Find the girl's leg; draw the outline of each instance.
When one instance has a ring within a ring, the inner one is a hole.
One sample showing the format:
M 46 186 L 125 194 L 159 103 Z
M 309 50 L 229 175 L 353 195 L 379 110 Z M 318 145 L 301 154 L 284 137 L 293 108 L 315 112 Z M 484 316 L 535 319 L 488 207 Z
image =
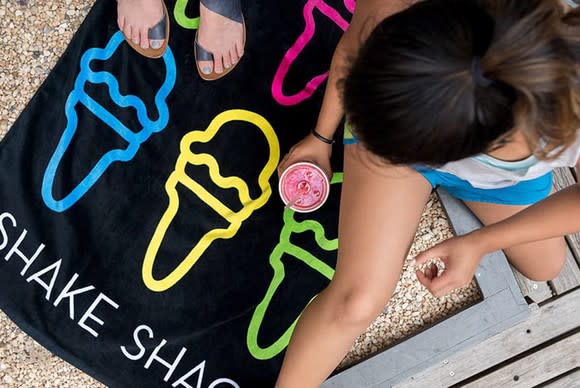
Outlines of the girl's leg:
M 566 245 L 563 237 L 556 238 L 519 245 L 504 250 L 509 262 L 520 272 L 528 278 L 535 281 L 546 281 L 555 278 L 561 270 L 566 260 Z M 528 206 L 520 206 L 504 205 L 476 202 L 466 202 L 465 203 L 481 221 L 485 225 L 492 224 L 503 220 L 513 215 L 526 208 Z
M 404 258 L 408 251 L 425 204 L 431 191 L 431 186 L 421 175 L 409 168 L 386 166 L 369 160 L 369 156 L 357 145 L 345 146 L 344 178 L 340 210 L 338 259 L 335 274 L 330 284 L 304 311 L 295 329 L 286 353 L 276 387 L 306 388 L 319 386 L 334 369 L 352 345 L 355 338 L 369 326 L 382 310 L 391 296 L 399 278 Z

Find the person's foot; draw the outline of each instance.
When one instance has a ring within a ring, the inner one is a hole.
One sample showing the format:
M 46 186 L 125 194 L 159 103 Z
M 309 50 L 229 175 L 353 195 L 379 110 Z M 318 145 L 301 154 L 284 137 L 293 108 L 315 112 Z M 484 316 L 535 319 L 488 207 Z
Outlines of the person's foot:
M 131 39 L 132 42 L 144 49 L 150 48 L 155 49 L 160 48 L 163 44 L 164 40 L 154 39 L 149 39 L 148 35 L 149 29 L 155 26 L 163 19 L 164 15 L 162 0 L 117 0 L 117 12 L 118 16 L 117 20 L 119 28 L 122 30 L 127 39 Z
M 244 52 L 244 28 L 242 24 L 214 12 L 210 10 L 200 3 L 200 24 L 198 29 L 197 38 L 197 44 L 207 51 L 213 54 L 214 61 L 199 61 L 198 64 L 202 73 L 207 74 L 211 74 L 215 69 L 215 73 L 220 74 L 226 69 L 230 68 L 239 61 Z

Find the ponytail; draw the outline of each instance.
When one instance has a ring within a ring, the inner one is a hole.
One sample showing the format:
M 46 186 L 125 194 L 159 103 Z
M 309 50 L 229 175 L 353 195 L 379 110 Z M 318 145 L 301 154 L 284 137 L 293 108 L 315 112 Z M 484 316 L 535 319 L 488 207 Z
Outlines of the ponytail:
M 580 13 L 576 10 L 566 13 L 558 0 L 431 0 L 418 3 L 380 23 L 364 43 L 347 76 L 343 82 L 343 104 L 354 134 L 369 151 L 394 164 L 426 164 L 435 166 L 472 156 L 489 150 L 516 130 L 521 130 L 538 158 L 552 158 L 575 140 L 580 123 L 580 81 L 578 65 L 580 61 Z
M 576 10 L 566 14 L 558 0 L 506 0 L 502 1 L 487 1 L 487 10 L 495 21 L 494 36 L 486 54 L 481 61 L 482 68 L 487 76 L 512 88 L 517 96 L 513 109 L 514 123 L 517 128 L 522 130 L 531 148 L 539 158 L 556 157 L 560 152 L 553 153 L 557 149 L 562 150 L 576 139 L 577 130 L 580 126 L 580 102 L 578 68 L 578 38 L 580 31 L 577 27 L 580 14 Z

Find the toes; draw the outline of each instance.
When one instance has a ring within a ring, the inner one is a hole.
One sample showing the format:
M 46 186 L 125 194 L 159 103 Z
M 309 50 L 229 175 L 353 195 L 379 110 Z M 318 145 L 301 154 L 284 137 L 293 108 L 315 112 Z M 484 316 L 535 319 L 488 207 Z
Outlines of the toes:
M 244 44 L 242 43 L 238 44 L 236 44 L 236 51 L 239 58 L 241 58 L 244 54 Z
M 138 29 L 131 26 L 130 25 L 131 30 L 131 34 L 128 36 L 131 36 L 131 40 L 136 44 L 139 44 L 140 40 L 140 33 Z
M 158 49 L 162 46 L 164 42 L 164 40 L 158 40 L 152 39 L 151 41 L 150 39 L 150 44 L 151 48 L 156 49 Z
M 226 52 L 223 56 L 223 64 L 225 69 L 230 69 L 232 66 L 232 60 L 229 52 Z
M 218 74 L 224 73 L 222 72 L 224 71 L 223 64 L 223 57 L 220 55 L 218 55 L 214 54 L 214 71 Z
M 131 36 L 132 30 L 130 24 L 126 23 L 125 23 L 123 28 L 123 32 L 126 38 L 128 39 L 132 39 L 132 34 Z
M 239 57 L 236 49 L 234 47 L 234 49 L 230 51 L 230 55 L 231 61 L 232 64 L 236 64 L 239 60 Z
M 148 30 L 147 28 L 144 28 L 140 30 L 139 38 L 140 40 L 140 44 L 141 48 L 146 49 L 150 48 L 149 47 Z
M 120 30 L 124 30 L 123 29 L 125 22 L 125 18 L 123 17 L 118 17 L 117 20 L 118 26 Z
M 213 63 L 214 62 L 208 61 L 199 61 L 199 67 L 202 73 L 208 75 L 212 73 Z

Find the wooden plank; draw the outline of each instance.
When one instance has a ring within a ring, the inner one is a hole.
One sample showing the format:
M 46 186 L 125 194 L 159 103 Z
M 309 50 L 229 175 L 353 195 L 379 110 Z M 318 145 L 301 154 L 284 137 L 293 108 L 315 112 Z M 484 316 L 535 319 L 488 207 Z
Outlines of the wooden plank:
M 539 282 L 533 281 L 527 278 L 514 268 L 512 268 L 515 277 L 519 287 L 523 295 L 526 296 L 534 302 L 538 304 L 547 300 L 551 298 L 553 294 L 551 289 L 547 282 Z
M 450 386 L 461 382 L 498 364 L 516 356 L 553 338 L 557 337 L 580 327 L 580 289 L 550 300 L 540 308 L 532 304 L 533 311 L 531 317 L 526 321 L 512 327 L 482 342 L 451 355 L 441 362 L 433 364 L 412 376 L 399 381 L 395 387 L 433 387 Z
M 580 3 L 578 0 L 564 0 L 565 3 L 574 8 L 578 7 Z
M 552 379 L 580 366 L 580 333 L 576 333 L 529 355 L 495 371 L 483 376 L 472 382 L 463 386 L 466 388 L 480 388 L 508 386 L 515 386 L 532 387 Z
M 530 314 L 528 306 L 519 295 L 523 303 L 515 303 L 520 299 L 514 298 L 513 289 L 504 289 L 476 304 L 393 346 L 380 353 L 333 376 L 323 384 L 321 388 L 352 388 L 389 387 L 405 378 L 421 371 L 431 365 L 436 364 L 464 349 L 479 344 L 484 340 L 528 319 Z M 517 285 L 513 284 L 518 294 Z
M 568 249 L 567 259 L 559 275 L 549 283 L 556 294 L 558 295 L 573 289 L 580 286 L 580 269 L 577 264 L 570 250 Z
M 569 168 L 555 168 L 553 176 L 553 185 L 556 190 L 561 190 L 569 186 L 576 184 L 576 180 L 571 169 Z
M 573 372 L 568 374 L 567 374 L 548 384 L 547 387 L 552 388 L 565 388 L 578 387 L 580 380 L 580 367 Z
M 576 184 L 576 180 L 573 174 L 571 169 L 567 168 L 559 168 L 554 170 L 554 187 L 558 190 L 560 190 L 571 185 Z M 574 233 L 565 237 L 572 252 L 575 257 L 577 263 L 580 265 L 580 233 Z
M 580 267 L 580 233 L 574 233 L 566 236 L 566 240 L 570 249 L 575 257 L 576 262 Z

